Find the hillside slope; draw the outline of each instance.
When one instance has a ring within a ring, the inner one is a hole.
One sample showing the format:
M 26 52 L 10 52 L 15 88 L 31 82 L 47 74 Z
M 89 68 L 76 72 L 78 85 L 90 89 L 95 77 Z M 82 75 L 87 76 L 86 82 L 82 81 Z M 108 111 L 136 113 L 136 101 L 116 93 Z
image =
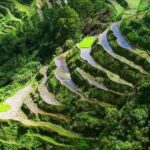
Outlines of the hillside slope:
M 150 72 L 149 31 L 148 27 L 149 19 L 149 1 L 142 2 L 138 0 L 134 2 L 127 0 L 122 1 L 118 0 L 107 1 L 97 0 L 72 0 L 64 1 L 34 0 L 30 1 L 26 0 L 9 0 L 5 2 L 0 2 L 0 54 L 2 57 L 0 64 L 0 149 L 5 150 L 17 150 L 21 149 L 46 150 L 108 150 L 112 149 L 117 150 L 146 150 L 150 149 L 149 137 L 150 131 Z

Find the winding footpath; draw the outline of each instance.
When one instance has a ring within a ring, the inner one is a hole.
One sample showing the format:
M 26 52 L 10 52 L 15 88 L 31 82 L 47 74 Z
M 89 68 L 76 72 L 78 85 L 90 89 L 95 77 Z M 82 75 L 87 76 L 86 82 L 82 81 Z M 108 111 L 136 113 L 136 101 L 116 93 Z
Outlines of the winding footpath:
M 55 98 L 55 95 L 54 94 L 49 92 L 46 86 L 46 83 L 48 79 L 47 74 L 46 75 L 48 68 L 48 66 L 44 66 L 44 67 L 40 69 L 40 73 L 44 76 L 42 81 L 41 82 L 38 87 L 38 89 L 40 96 L 44 102 L 48 103 L 46 104 L 55 105 L 60 105 L 59 100 L 58 102 Z

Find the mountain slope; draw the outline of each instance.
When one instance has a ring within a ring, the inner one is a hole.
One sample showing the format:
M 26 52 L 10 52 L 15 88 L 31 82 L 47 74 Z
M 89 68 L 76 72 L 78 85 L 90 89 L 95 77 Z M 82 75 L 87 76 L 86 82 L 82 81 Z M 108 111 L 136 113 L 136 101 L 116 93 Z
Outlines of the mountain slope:
M 150 59 L 148 45 L 148 24 L 149 18 L 148 1 L 143 4 L 143 1 L 132 2 L 128 0 L 124 1 L 79 0 L 65 1 L 31 0 L 33 1 L 21 0 L 0 2 L 0 11 L 2 16 L 0 38 L 1 55 L 3 59 L 0 63 L 0 129 L 0 149 L 9 150 L 29 149 L 44 150 L 56 149 L 59 150 L 96 150 L 101 149 L 107 150 L 114 149 L 127 150 L 142 149 L 146 150 L 150 148 L 149 137 L 149 125 L 150 109 L 149 105 L 150 97 Z M 137 23 L 141 28 L 137 28 Z M 87 37 L 82 36 L 88 34 Z

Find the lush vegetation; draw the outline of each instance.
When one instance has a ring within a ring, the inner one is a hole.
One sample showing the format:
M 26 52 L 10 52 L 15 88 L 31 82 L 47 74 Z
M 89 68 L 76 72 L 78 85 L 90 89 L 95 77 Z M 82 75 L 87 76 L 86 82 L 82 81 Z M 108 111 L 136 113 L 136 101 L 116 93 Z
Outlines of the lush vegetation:
M 150 144 L 149 137 L 150 133 L 150 71 L 150 31 L 149 27 L 150 19 L 150 0 L 110 0 L 17 0 L 6 0 L 0 3 L 0 102 L 0 150 L 7 150 L 85 150 L 150 150 Z M 112 22 L 117 22 L 121 21 L 120 29 L 124 38 L 132 46 L 132 51 L 123 47 L 118 41 L 110 26 Z M 108 30 L 107 39 L 110 46 L 114 52 L 110 53 L 106 50 L 108 45 L 102 38 L 103 46 L 101 43 L 98 35 L 107 29 Z M 47 68 L 44 73 L 41 68 Z
M 132 19 L 126 20 L 122 23 L 122 31 L 132 44 L 133 43 L 135 46 L 143 48 L 145 50 L 149 50 L 150 42 L 149 38 L 150 32 L 149 26 L 150 18 L 150 12 L 149 10 L 144 13 L 142 11 L 142 19 L 141 17 L 137 18 L 138 17 L 133 17 Z
M 9 110 L 10 108 L 10 106 L 4 103 L 0 103 L 0 112 L 4 112 Z

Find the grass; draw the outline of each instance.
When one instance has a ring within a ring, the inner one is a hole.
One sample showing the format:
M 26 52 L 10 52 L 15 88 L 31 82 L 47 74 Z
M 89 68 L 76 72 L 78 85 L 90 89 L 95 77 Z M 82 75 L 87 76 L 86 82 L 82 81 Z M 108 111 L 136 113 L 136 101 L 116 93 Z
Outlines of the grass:
M 119 15 L 124 12 L 124 8 L 118 3 L 115 1 L 111 1 L 111 2 L 114 7 L 116 11 L 117 15 Z
M 35 137 L 47 142 L 53 145 L 63 147 L 67 147 L 67 145 L 63 144 L 60 143 L 56 141 L 52 138 L 50 137 L 44 136 L 37 134 L 28 134 L 28 136 Z
M 30 120 L 20 120 L 20 124 L 21 123 L 26 126 L 31 127 L 37 127 L 42 129 L 43 130 L 52 131 L 57 133 L 62 136 L 64 136 L 70 138 L 76 138 L 80 139 L 82 138 L 81 135 L 80 135 L 69 130 L 64 129 L 62 126 L 56 125 L 52 123 L 48 122 L 43 122 L 41 121 L 37 122 Z
M 12 108 L 7 104 L 3 103 L 0 103 L 0 112 L 4 112 L 9 110 L 10 109 Z
M 30 11 L 30 7 L 26 5 L 24 5 L 20 3 L 16 0 L 14 2 L 14 3 L 19 11 L 24 12 L 26 13 Z
M 93 44 L 95 40 L 95 38 L 91 37 L 87 37 L 83 39 L 79 44 L 80 47 L 83 48 L 90 48 Z
M 149 5 L 149 0 L 143 0 L 145 1 L 141 1 L 140 6 L 139 4 L 138 11 L 142 12 L 140 11 L 144 11 L 149 8 L 150 4 Z
M 126 1 L 128 4 L 129 8 L 133 9 L 137 9 L 141 1 L 142 0 L 126 0 Z
M 150 63 L 150 55 L 146 52 L 148 51 L 141 50 L 137 48 L 135 51 L 132 52 L 144 58 Z
M 19 146 L 19 144 L 17 142 L 13 141 L 7 141 L 0 139 L 0 143 L 7 144 L 8 145 L 12 145 Z

